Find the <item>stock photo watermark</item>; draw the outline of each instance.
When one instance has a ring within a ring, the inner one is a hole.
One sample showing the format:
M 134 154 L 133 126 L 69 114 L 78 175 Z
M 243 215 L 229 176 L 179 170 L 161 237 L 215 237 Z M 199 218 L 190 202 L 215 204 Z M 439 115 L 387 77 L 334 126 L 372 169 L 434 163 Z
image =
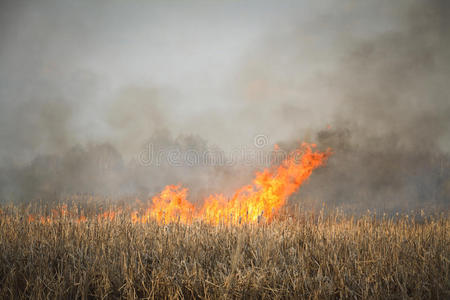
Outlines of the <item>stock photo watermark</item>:
M 261 167 L 277 164 L 288 158 L 290 154 L 276 146 L 269 151 L 270 140 L 268 136 L 263 134 L 258 134 L 253 139 L 253 145 L 237 147 L 228 152 L 226 152 L 216 148 L 198 149 L 194 147 L 186 148 L 179 146 L 161 147 L 153 143 L 147 143 L 139 154 L 138 159 L 140 165 L 148 167 L 153 166 L 164 166 L 162 165 L 177 167 L 214 166 L 233 166 L 237 165 Z

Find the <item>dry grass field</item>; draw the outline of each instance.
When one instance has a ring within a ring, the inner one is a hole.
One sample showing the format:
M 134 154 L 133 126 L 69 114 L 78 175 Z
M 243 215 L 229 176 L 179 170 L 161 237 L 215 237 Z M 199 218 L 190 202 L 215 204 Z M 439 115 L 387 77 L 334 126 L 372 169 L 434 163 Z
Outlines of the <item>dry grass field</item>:
M 298 213 L 294 215 L 276 218 L 270 223 L 234 225 L 210 225 L 201 222 L 161 224 L 151 221 L 145 224 L 133 223 L 125 214 L 112 218 L 88 217 L 80 221 L 66 216 L 54 217 L 51 222 L 30 221 L 26 212 L 16 207 L 3 207 L 0 219 L 0 298 L 68 299 L 111 298 L 202 298 L 207 299 L 228 298 L 304 298 L 321 299 L 340 298 L 365 299 L 369 298 L 390 299 L 450 299 L 450 221 L 448 213 L 421 218 L 420 222 L 409 216 L 384 217 L 369 215 L 356 218 L 335 213 L 329 214 Z

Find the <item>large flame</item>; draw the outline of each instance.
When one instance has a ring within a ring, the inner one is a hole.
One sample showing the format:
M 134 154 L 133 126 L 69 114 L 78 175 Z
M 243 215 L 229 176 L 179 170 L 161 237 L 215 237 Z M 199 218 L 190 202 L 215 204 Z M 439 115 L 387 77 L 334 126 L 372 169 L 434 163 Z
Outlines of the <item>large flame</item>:
M 188 190 L 179 186 L 169 185 L 158 195 L 153 198 L 153 203 L 142 218 L 134 217 L 135 222 L 146 222 L 152 218 L 161 223 L 174 222 L 189 223 L 195 220 L 201 220 L 212 224 L 225 223 L 229 224 L 256 223 L 265 220 L 270 222 L 275 214 L 286 202 L 289 196 L 296 192 L 304 181 L 308 179 L 314 169 L 323 165 L 330 154 L 330 151 L 324 152 L 313 151 L 315 145 L 303 143 L 301 147 L 292 152 L 278 167 L 272 170 L 266 169 L 261 172 L 257 172 L 252 184 L 241 187 L 229 199 L 222 194 L 211 195 L 205 199 L 203 206 L 198 209 L 186 199 Z
M 288 158 L 284 160 L 280 166 L 273 171 L 266 169 L 262 172 L 257 172 L 252 184 L 238 189 L 229 201 L 222 195 L 209 196 L 206 200 L 201 213 L 201 218 L 211 223 L 217 224 L 222 221 L 234 223 L 253 223 L 258 222 L 263 218 L 270 222 L 275 214 L 285 203 L 288 197 L 298 190 L 300 186 L 311 174 L 314 169 L 324 164 L 324 163 L 330 152 L 313 152 L 312 149 L 315 145 L 303 144 L 301 148 L 296 150 L 290 154 Z
M 159 223 L 170 223 L 174 222 L 188 224 L 194 221 L 201 221 L 213 224 L 229 224 L 258 223 L 262 221 L 270 222 L 291 195 L 298 190 L 302 183 L 309 178 L 314 169 L 324 165 L 331 152 L 329 150 L 325 152 L 314 151 L 315 145 L 303 143 L 300 148 L 292 152 L 278 167 L 257 172 L 252 184 L 241 187 L 229 198 L 221 194 L 209 195 L 204 201 L 202 207 L 196 207 L 187 200 L 188 189 L 177 185 L 167 185 L 162 192 L 152 198 L 151 204 L 142 211 L 132 211 L 130 216 L 133 223 L 145 223 L 155 220 Z M 40 223 L 51 223 L 56 218 L 68 218 L 67 206 L 63 205 L 59 210 L 52 210 L 52 217 L 40 218 Z M 124 216 L 124 211 L 120 210 L 110 210 L 97 215 L 97 220 L 112 220 L 119 216 Z M 76 221 L 81 222 L 86 221 L 86 217 L 82 216 Z M 27 221 L 31 222 L 35 221 L 34 216 L 30 215 Z

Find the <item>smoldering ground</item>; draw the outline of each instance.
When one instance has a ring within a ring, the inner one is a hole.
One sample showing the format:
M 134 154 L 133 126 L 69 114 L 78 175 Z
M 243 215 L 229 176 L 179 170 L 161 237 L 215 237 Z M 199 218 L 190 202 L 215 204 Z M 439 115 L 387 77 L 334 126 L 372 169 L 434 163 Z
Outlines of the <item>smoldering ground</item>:
M 118 1 L 92 3 L 63 1 L 12 1 L 3 3 L 0 55 L 1 112 L 0 151 L 1 160 L 0 187 L 2 201 L 29 201 L 39 198 L 58 198 L 60 194 L 82 193 L 150 196 L 169 184 L 182 183 L 191 189 L 191 198 L 199 199 L 210 192 L 229 192 L 252 179 L 252 172 L 261 165 L 231 166 L 173 166 L 168 164 L 145 166 L 137 160 L 140 152 L 150 143 L 158 149 L 175 149 L 203 151 L 212 147 L 229 155 L 232 149 L 243 145 L 252 146 L 254 136 L 262 133 L 288 151 L 304 140 L 317 143 L 320 148 L 332 147 L 334 153 L 326 167 L 316 171 L 291 202 L 336 205 L 355 210 L 374 208 L 394 211 L 421 207 L 448 206 L 450 195 L 449 153 L 450 147 L 449 54 L 449 4 L 445 1 L 328 1 L 317 4 L 288 0 L 281 4 L 265 1 L 203 3 Z

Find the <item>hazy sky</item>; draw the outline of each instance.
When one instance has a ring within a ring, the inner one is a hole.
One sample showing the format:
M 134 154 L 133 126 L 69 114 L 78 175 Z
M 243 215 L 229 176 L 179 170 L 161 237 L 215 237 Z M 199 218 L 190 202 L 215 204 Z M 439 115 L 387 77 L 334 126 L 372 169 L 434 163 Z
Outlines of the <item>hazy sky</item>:
M 168 184 L 181 183 L 189 188 L 194 199 L 202 199 L 202 195 L 215 192 L 229 193 L 251 180 L 257 165 L 229 167 L 202 166 L 198 168 L 166 166 L 143 167 L 134 160 L 145 148 L 146 141 L 165 147 L 176 145 L 196 149 L 215 145 L 229 154 L 236 149 L 254 147 L 254 136 L 266 134 L 269 144 L 266 149 L 276 142 L 285 150 L 297 147 L 300 141 L 315 141 L 321 149 L 332 148 L 333 154 L 325 168 L 321 168 L 292 200 L 343 205 L 354 209 L 381 208 L 391 211 L 450 204 L 450 98 L 450 0 L 396 0 L 246 1 L 242 0 L 188 1 L 110 0 L 105 1 L 71 0 L 6 0 L 0 5 L 0 199 L 21 199 L 27 202 L 46 194 L 82 192 L 153 195 Z
M 343 64 L 355 45 L 387 33 L 404 30 L 405 22 L 403 15 L 409 7 L 422 1 L 360 1 L 150 1 L 139 0 L 119 1 L 3 1 L 0 58 L 1 158 L 29 159 L 37 153 L 57 152 L 74 144 L 92 141 L 110 141 L 126 156 L 134 156 L 140 144 L 156 130 L 166 128 L 173 134 L 197 134 L 225 149 L 252 143 L 255 134 L 267 134 L 273 143 L 284 139 L 299 138 L 309 129 L 321 129 L 334 122 L 344 94 L 338 82 Z

